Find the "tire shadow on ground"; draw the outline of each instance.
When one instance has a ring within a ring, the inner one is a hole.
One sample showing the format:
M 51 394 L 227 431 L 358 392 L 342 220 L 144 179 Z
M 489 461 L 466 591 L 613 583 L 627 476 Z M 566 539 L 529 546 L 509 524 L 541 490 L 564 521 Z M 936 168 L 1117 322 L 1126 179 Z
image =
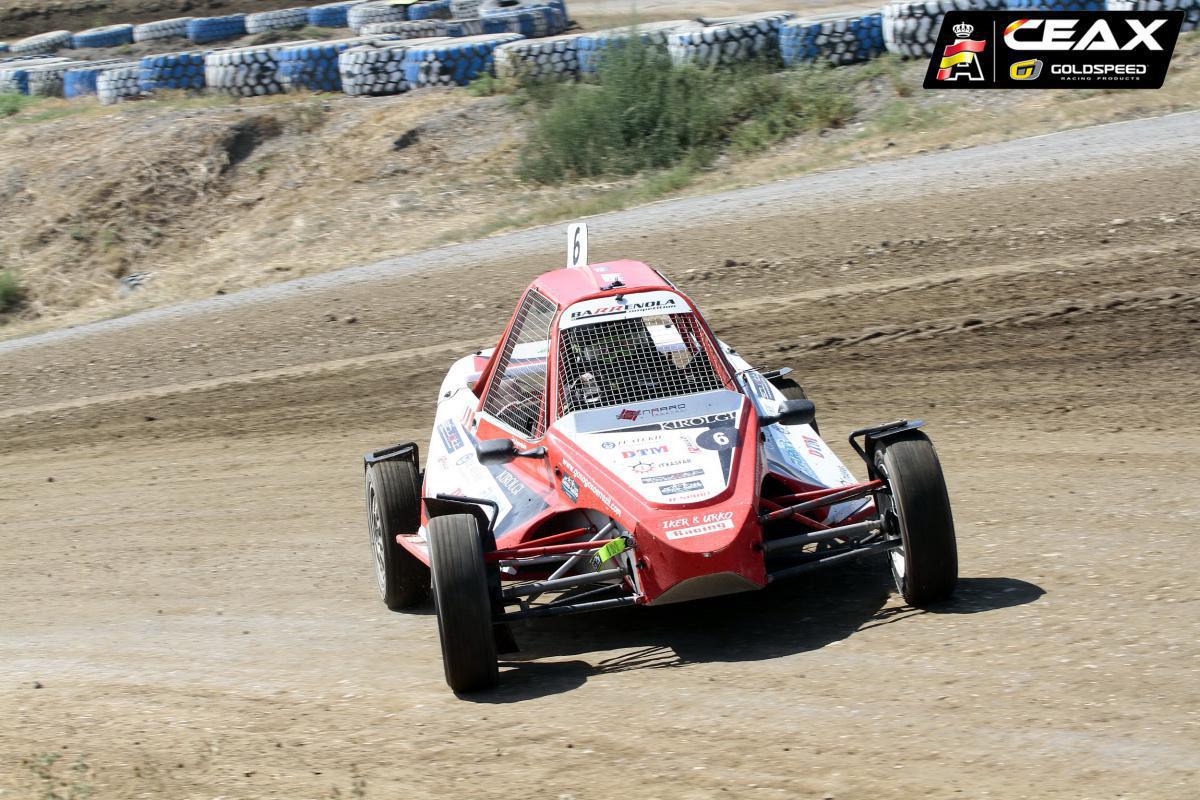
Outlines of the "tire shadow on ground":
M 883 560 L 875 560 L 768 587 L 764 590 L 663 607 L 625 608 L 591 614 L 528 621 L 513 627 L 520 651 L 502 656 L 500 683 L 496 689 L 462 697 L 480 703 L 510 703 L 566 692 L 582 686 L 591 676 L 646 669 L 669 669 L 689 664 L 767 660 L 815 650 L 865 629 L 925 614 L 971 614 L 1035 602 L 1045 591 L 1033 584 L 1013 578 L 961 578 L 953 599 L 932 609 L 886 606 L 894 587 L 889 569 Z M 622 652 L 594 660 L 544 660 L 614 651 Z

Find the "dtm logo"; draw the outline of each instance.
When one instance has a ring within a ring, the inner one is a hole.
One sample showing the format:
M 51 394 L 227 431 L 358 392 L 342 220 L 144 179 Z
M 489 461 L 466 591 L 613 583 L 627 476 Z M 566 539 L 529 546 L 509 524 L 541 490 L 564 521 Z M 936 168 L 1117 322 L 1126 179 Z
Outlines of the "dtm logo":
M 667 453 L 670 449 L 666 444 L 659 446 L 655 446 L 638 449 L 622 451 L 622 457 L 626 459 L 637 457 L 654 455 Z
M 977 81 L 985 80 L 982 64 L 978 56 L 986 50 L 987 40 L 976 40 L 969 38 L 975 27 L 964 22 L 953 26 L 953 30 L 958 40 L 945 47 L 937 75 L 938 81 L 956 81 L 960 80 Z
M 1152 51 L 1164 50 L 1153 34 L 1166 23 L 1166 19 L 1152 20 L 1147 24 L 1133 18 L 1119 18 L 1114 21 L 1125 35 L 1124 27 L 1128 27 L 1128 36 L 1120 43 L 1107 19 L 1098 19 L 1081 35 L 1075 30 L 1081 19 L 1018 19 L 1006 26 L 1004 33 L 1005 45 L 1014 50 L 1063 51 L 1071 50 L 1084 51 L 1128 51 L 1140 46 Z

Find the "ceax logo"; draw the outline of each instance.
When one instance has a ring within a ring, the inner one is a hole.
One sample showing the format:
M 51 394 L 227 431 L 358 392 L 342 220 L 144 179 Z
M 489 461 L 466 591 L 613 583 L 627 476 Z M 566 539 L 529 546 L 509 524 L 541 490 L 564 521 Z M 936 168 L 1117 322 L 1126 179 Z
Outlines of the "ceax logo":
M 1041 75 L 1043 68 L 1043 62 L 1039 59 L 1029 59 L 1012 63 L 1009 69 L 1009 75 L 1014 80 L 1035 80 Z
M 978 56 L 985 51 L 987 44 L 986 40 L 976 40 L 969 38 L 974 30 L 973 26 L 964 22 L 953 26 L 953 30 L 958 40 L 945 47 L 937 75 L 938 81 L 956 81 L 960 80 L 979 81 L 985 80 L 982 64 Z

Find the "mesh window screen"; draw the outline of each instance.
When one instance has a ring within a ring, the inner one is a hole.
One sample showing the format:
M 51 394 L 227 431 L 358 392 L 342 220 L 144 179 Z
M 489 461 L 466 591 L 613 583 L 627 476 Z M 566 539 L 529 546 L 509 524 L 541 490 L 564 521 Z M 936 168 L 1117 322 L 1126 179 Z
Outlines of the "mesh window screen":
M 513 330 L 497 365 L 496 376 L 490 387 L 482 410 L 529 439 L 540 438 L 544 432 L 545 422 L 546 367 L 550 329 L 556 308 L 554 304 L 538 293 L 530 290 L 523 302 L 513 326 Z
M 713 366 L 693 315 L 689 313 L 598 322 L 561 330 L 559 344 L 560 408 L 563 415 L 582 409 L 597 408 L 703 392 L 722 388 L 722 381 Z

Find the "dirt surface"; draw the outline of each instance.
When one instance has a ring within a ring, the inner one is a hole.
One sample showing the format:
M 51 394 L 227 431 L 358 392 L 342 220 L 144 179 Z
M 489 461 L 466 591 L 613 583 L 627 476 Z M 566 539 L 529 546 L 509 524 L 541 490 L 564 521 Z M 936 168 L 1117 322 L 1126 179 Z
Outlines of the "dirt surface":
M 758 364 L 797 367 L 833 446 L 852 464 L 843 436 L 851 427 L 906 415 L 926 418 L 951 482 L 963 571 L 956 601 L 928 613 L 904 607 L 877 562 L 722 601 L 532 623 L 516 631 L 523 652 L 504 666 L 498 691 L 458 700 L 444 686 L 432 613 L 389 614 L 376 599 L 361 507 L 361 452 L 402 439 L 427 440 L 436 383 L 455 354 L 493 342 L 526 280 L 562 259 L 561 230 L 537 230 L 0 346 L 0 720 L 0 797 L 42 797 L 55 779 L 102 797 L 610 797 L 681 798 L 1195 798 L 1200 790 L 1197 590 L 1186 543 L 1200 518 L 1196 373 L 1200 363 L 1200 173 L 1179 166 L 1200 142 L 1198 115 L 1180 115 L 819 175 L 714 197 L 667 203 L 592 220 L 593 258 L 634 257 L 659 265 L 703 306 L 718 333 Z

